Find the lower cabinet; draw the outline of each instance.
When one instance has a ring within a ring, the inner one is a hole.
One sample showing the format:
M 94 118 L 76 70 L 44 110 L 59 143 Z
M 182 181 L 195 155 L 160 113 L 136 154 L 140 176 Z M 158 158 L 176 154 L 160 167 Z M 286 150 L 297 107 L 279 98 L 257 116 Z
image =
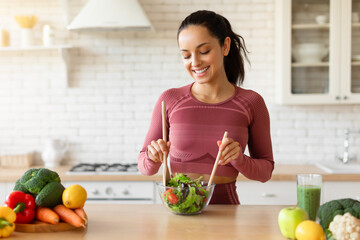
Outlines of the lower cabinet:
M 5 200 L 7 194 L 6 189 L 6 183 L 0 183 L 0 200 L 3 201 Z
M 12 192 L 14 187 L 15 183 L 2 182 L 4 183 L 0 183 L 0 201 L 4 202 L 8 194 Z
M 295 205 L 297 201 L 296 181 L 269 181 L 265 183 L 254 181 L 237 181 L 237 191 L 241 205 Z
M 323 184 L 325 200 L 328 201 L 336 199 L 345 198 L 351 198 L 360 201 L 360 182 L 352 182 L 344 181 L 340 182 L 336 181 L 327 181 L 323 183 Z

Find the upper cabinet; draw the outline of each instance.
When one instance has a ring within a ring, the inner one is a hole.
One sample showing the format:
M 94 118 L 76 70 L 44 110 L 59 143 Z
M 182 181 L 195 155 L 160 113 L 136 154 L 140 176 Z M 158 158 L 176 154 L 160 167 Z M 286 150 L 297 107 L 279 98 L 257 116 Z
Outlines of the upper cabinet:
M 360 9 L 360 0 L 276 0 L 276 60 L 277 102 L 283 104 L 347 104 L 360 103 L 360 23 L 359 19 Z

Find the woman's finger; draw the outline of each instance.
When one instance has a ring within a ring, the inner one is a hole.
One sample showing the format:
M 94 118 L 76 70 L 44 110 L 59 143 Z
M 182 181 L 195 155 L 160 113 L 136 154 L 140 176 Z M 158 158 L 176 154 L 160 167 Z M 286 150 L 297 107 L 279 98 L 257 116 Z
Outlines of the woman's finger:
M 222 162 L 221 160 L 221 165 L 225 165 L 229 163 L 230 161 L 234 160 L 239 156 L 240 152 L 240 148 L 241 147 L 237 146 L 234 148 L 228 153 L 224 156 Z
M 159 151 L 161 151 L 163 153 L 168 153 L 168 149 L 167 145 L 164 140 L 160 139 L 157 141 L 157 142 L 159 146 Z
M 157 155 L 155 156 L 160 160 L 158 161 L 163 162 L 163 153 L 161 149 L 161 146 L 159 144 L 159 140 L 157 141 L 152 141 L 151 144 L 155 149 L 157 151 Z
M 238 142 L 234 142 L 232 139 L 232 141 L 228 141 L 226 147 L 225 145 L 225 149 L 224 147 L 222 151 L 222 155 L 223 157 L 225 156 L 233 149 L 239 146 L 239 143 Z
M 159 153 L 158 152 L 152 145 L 148 145 L 148 152 L 149 158 L 155 162 L 159 162 L 160 161 L 159 157 Z
M 219 143 L 219 142 L 221 143 L 219 147 L 221 151 L 224 151 L 226 147 L 229 143 L 233 142 L 234 141 L 230 138 L 225 138 L 224 141 L 219 141 L 218 140 L 218 145 Z

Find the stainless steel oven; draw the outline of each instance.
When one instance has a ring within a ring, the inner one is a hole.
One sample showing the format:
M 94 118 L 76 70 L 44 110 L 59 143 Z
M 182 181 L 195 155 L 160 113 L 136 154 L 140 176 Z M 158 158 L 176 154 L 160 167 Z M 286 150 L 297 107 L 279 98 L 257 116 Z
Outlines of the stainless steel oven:
M 155 203 L 155 184 L 151 181 L 91 181 L 91 175 L 117 175 L 140 174 L 137 169 L 137 164 L 110 164 L 82 163 L 75 166 L 66 173 L 70 175 L 89 175 L 89 181 L 63 182 L 65 187 L 75 184 L 81 184 L 87 191 L 87 203 L 110 203 L 129 204 L 127 203 L 135 204 L 139 203 L 144 204 L 148 203 L 150 204 Z

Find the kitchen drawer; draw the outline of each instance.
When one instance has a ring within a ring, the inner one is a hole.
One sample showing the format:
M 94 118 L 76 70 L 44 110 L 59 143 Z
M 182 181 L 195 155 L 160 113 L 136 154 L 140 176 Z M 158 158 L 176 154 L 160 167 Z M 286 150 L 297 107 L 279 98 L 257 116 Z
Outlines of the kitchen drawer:
M 238 181 L 237 184 L 237 191 L 241 205 L 295 205 L 297 201 L 297 190 L 296 181 L 271 181 L 264 183 L 252 181 L 246 181 L 242 182 Z
M 341 182 L 335 181 L 327 181 L 323 183 L 323 184 L 325 200 L 326 202 L 332 200 L 343 198 L 352 198 L 360 201 L 360 182 L 349 182 L 345 181 Z
M 154 193 L 155 191 L 153 182 L 149 181 L 127 181 L 123 182 L 115 181 L 101 181 L 97 182 L 83 181 L 78 181 L 76 182 L 63 182 L 63 186 L 67 187 L 73 184 L 78 184 L 82 186 L 86 189 L 88 197 L 87 199 L 87 203 L 143 203 L 154 203 Z

